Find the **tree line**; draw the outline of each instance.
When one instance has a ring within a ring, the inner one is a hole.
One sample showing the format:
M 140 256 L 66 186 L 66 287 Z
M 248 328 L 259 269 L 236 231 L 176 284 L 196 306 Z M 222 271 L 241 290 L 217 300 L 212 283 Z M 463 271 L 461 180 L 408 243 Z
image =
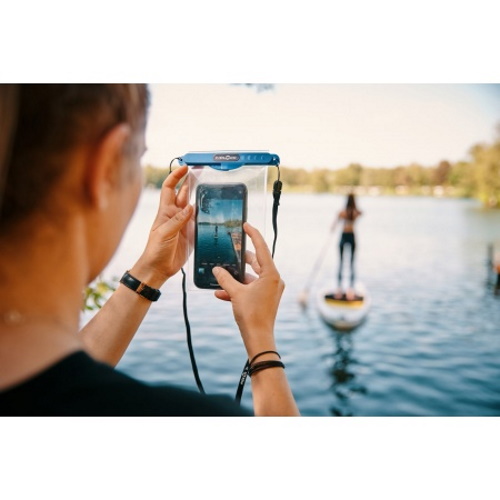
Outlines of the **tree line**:
M 344 193 L 351 191 L 361 194 L 377 195 L 382 194 L 447 196 L 456 197 L 476 198 L 486 206 L 500 208 L 500 125 L 497 138 L 491 143 L 478 144 L 469 149 L 469 160 L 452 163 L 444 160 L 433 166 L 425 166 L 414 163 L 393 168 L 372 168 L 356 163 L 337 169 L 324 167 L 311 170 L 280 166 L 280 178 L 283 183 L 283 189 L 290 192 L 331 193 Z M 146 186 L 159 188 L 168 173 L 168 169 L 162 169 L 147 165 L 144 170 Z M 269 189 L 276 178 L 276 173 L 272 167 L 268 179 Z

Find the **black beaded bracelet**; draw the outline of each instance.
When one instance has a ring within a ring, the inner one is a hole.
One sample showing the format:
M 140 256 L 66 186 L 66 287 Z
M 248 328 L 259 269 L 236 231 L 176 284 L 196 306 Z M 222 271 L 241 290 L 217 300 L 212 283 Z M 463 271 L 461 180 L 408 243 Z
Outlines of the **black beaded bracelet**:
M 157 301 L 161 294 L 160 290 L 151 287 L 132 276 L 127 270 L 120 280 L 122 284 L 143 297 L 151 301 Z

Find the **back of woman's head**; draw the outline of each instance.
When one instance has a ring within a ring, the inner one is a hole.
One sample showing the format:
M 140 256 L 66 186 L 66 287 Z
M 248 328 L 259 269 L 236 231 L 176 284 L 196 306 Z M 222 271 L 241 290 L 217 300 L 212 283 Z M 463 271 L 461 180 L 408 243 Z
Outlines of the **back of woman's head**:
M 11 140 L 10 157 L 2 166 L 6 170 L 3 202 L 0 206 L 0 229 L 4 229 L 35 212 L 47 199 L 52 189 L 65 170 L 69 156 L 77 147 L 94 145 L 110 130 L 119 123 L 128 123 L 134 132 L 145 126 L 149 97 L 146 85 L 103 84 L 30 84 L 14 86 L 17 94 L 17 107 L 12 107 L 10 121 L 16 124 L 10 127 L 13 131 Z
M 17 86 L 10 84 L 0 84 L 0 213 L 1 211 L 5 178 L 7 173 L 7 166 L 9 161 L 12 143 L 12 138 L 14 134 L 17 115 Z

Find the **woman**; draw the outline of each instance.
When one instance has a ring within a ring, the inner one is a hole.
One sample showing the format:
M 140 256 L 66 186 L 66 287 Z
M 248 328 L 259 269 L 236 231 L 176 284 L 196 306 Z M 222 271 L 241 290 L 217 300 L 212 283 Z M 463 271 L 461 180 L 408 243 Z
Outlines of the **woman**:
M 194 212 L 188 201 L 187 186 L 176 188 L 188 171 L 186 167 L 175 169 L 162 185 L 159 209 L 143 254 L 125 273 L 116 291 L 94 318 L 79 332 L 82 290 L 100 274 L 115 253 L 137 204 L 142 186 L 140 159 L 145 150 L 145 132 L 149 94 L 145 85 L 18 85 L 9 159 L 0 151 L 6 178 L 0 217 L 0 392 L 0 415 L 74 415 L 78 416 L 125 415 L 252 415 L 251 411 L 241 407 L 229 398 L 204 395 L 172 386 L 150 386 L 123 374 L 113 368 L 121 358 L 149 309 L 160 295 L 159 288 L 181 269 L 187 258 L 187 225 Z M 230 302 L 249 359 L 255 359 L 251 380 L 255 415 L 299 415 L 277 350 L 274 337 L 274 322 L 284 286 L 263 238 L 255 228 L 245 223 L 244 229 L 254 244 L 257 253 L 246 257 L 256 275 L 245 284 L 235 281 L 227 271 L 216 267 L 213 272 L 222 288 L 215 292 L 216 297 Z
M 338 274 L 338 287 L 334 297 L 340 299 L 353 300 L 355 297 L 354 287 L 355 279 L 354 262 L 356 245 L 354 230 L 354 224 L 357 219 L 363 213 L 357 209 L 354 193 L 350 193 L 347 198 L 346 208 L 340 212 L 332 227 L 333 232 L 338 222 L 343 222 L 343 227 L 339 244 L 339 252 L 340 256 Z M 343 262 L 345 246 L 350 246 L 350 284 L 344 295 L 342 285 L 344 260 Z

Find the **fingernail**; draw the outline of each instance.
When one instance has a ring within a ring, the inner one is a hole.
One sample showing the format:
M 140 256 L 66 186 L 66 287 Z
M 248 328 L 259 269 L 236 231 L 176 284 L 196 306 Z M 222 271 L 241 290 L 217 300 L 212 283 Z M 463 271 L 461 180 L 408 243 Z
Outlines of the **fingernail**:
M 220 268 L 218 267 L 214 267 L 212 270 L 213 275 L 216 276 L 219 274 L 220 270 Z

